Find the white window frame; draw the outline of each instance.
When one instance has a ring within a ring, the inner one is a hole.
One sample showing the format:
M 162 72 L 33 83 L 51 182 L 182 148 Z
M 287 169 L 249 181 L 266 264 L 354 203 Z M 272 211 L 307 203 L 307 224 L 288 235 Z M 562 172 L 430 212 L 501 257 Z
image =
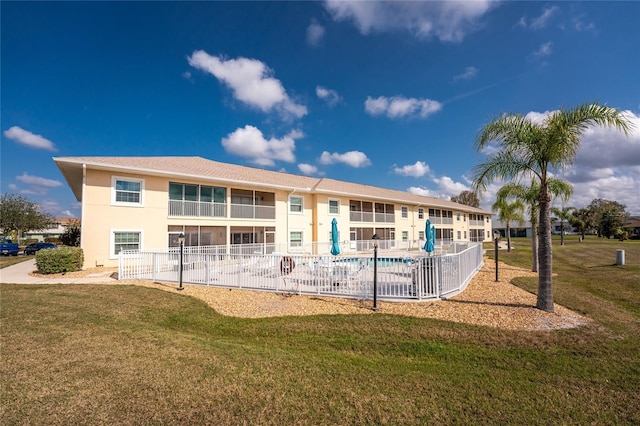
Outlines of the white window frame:
M 401 206 L 401 218 L 404 219 L 408 219 L 408 206 Z
M 302 250 L 304 246 L 304 231 L 301 229 L 290 229 L 288 235 L 288 246 L 290 250 Z M 292 243 L 291 234 L 295 232 L 296 233 L 300 233 L 300 246 L 292 246 Z
M 461 232 L 459 229 L 457 232 L 457 240 L 461 240 Z
M 332 198 L 328 199 L 328 214 L 330 215 L 334 215 L 336 216 L 340 214 L 340 204 L 341 204 L 339 199 L 330 199 Z M 331 209 L 331 202 L 337 202 L 337 212 L 332 212 Z
M 425 231 L 419 231 L 419 240 L 425 240 Z
M 402 231 L 401 237 L 403 242 L 404 242 L 408 241 L 409 237 L 408 239 L 408 231 Z
M 422 208 L 418 208 L 418 219 L 420 220 L 424 219 L 424 209 Z
M 289 213 L 292 214 L 304 214 L 304 197 L 302 196 L 292 195 L 290 196 L 289 197 Z M 292 203 L 292 198 L 295 198 L 300 199 L 300 211 L 292 211 L 291 207 L 295 204 Z
M 125 177 L 119 176 L 112 176 L 111 185 L 111 205 L 117 206 L 140 207 L 144 206 L 145 180 L 140 178 Z M 128 202 L 116 201 L 116 193 L 117 195 L 116 185 L 117 181 L 121 181 L 134 182 L 140 183 L 140 197 L 138 203 Z
M 109 259 L 118 259 L 119 255 L 115 253 L 115 233 L 137 233 L 140 235 L 139 244 L 139 251 L 143 250 L 144 244 L 144 229 L 123 229 L 117 228 L 119 229 L 110 229 L 110 240 L 109 255 Z

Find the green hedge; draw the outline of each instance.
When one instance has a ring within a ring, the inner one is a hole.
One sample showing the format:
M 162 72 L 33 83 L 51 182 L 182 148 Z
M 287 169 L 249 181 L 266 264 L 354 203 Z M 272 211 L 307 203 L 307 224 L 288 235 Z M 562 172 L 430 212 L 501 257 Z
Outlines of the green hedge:
M 76 247 L 71 247 L 64 246 L 54 249 L 47 249 L 38 251 L 35 257 L 36 265 L 39 273 L 45 274 L 49 274 L 76 271 L 82 269 L 83 261 L 83 249 Z

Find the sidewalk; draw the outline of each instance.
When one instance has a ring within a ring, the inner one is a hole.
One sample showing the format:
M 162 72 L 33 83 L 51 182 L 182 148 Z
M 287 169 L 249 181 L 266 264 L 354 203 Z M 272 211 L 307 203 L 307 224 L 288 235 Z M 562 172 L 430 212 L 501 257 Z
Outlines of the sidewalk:
M 85 284 L 94 283 L 114 283 L 117 281 L 108 274 L 110 273 L 88 275 L 84 277 L 68 278 L 44 278 L 32 276 L 28 274 L 36 270 L 35 259 L 31 259 L 23 262 L 0 269 L 0 283 L 31 284 L 72 284 L 81 283 Z

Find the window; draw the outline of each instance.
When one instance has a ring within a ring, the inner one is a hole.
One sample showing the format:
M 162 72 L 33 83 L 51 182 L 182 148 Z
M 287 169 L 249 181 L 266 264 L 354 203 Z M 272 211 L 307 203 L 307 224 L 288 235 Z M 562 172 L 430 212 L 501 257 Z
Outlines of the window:
M 461 217 L 459 212 L 458 214 L 457 212 L 457 221 L 459 222 Z
M 290 231 L 289 238 L 289 247 L 292 248 L 302 248 L 303 244 L 303 232 L 301 231 Z
M 339 214 L 340 205 L 340 201 L 339 200 L 329 199 L 328 203 L 329 207 L 329 214 L 335 214 L 335 215 Z
M 464 231 L 464 240 L 467 240 L 467 231 Z
M 408 218 L 408 207 L 404 206 L 402 206 L 401 209 L 401 217 L 404 219 Z
M 408 231 L 402 231 L 402 241 L 408 241 Z
M 419 239 L 421 240 L 425 240 L 425 232 L 423 231 L 419 231 Z
M 169 184 L 169 196 L 170 200 L 191 201 L 226 203 L 226 188 L 194 185 L 171 182 Z
M 418 219 L 424 219 L 424 209 L 420 208 L 418 210 Z
M 129 178 L 122 178 L 113 176 L 112 181 L 112 205 L 135 206 L 143 206 L 143 200 L 144 180 Z
M 293 196 L 292 195 L 289 199 L 290 211 L 292 213 L 302 213 L 303 211 L 303 197 Z
M 116 231 L 112 231 L 111 240 L 111 258 L 117 258 L 119 254 L 122 250 L 140 250 L 142 247 L 142 230 L 118 230 Z
M 457 231 L 457 239 L 460 240 L 461 240 L 461 231 Z

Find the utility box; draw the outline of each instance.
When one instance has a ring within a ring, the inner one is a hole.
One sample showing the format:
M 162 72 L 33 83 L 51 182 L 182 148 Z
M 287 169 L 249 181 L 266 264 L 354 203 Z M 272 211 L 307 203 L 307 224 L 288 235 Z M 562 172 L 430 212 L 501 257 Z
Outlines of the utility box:
M 616 265 L 624 265 L 625 263 L 625 251 L 623 250 L 617 250 L 616 255 Z

